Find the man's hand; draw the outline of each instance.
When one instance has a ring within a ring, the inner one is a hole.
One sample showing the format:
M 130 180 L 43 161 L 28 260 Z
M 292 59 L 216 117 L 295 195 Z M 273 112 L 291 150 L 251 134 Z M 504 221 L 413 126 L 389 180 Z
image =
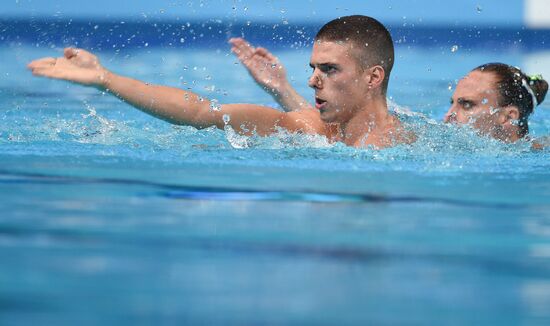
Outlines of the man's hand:
M 98 58 L 94 55 L 82 49 L 66 48 L 63 57 L 55 58 L 43 58 L 33 61 L 27 66 L 35 76 L 39 76 L 65 80 L 88 86 L 104 87 L 108 72 L 99 62 Z
M 232 38 L 229 41 L 232 46 L 232 52 L 234 52 L 256 82 L 259 85 L 272 96 L 279 105 L 287 112 L 308 109 L 315 110 L 290 84 L 287 79 L 285 68 L 274 55 L 264 48 L 259 47 L 255 48 L 241 38 Z
M 274 55 L 270 53 L 267 49 L 260 47 L 256 48 L 247 42 L 242 38 L 233 38 L 228 41 L 232 46 L 232 52 L 235 53 L 240 62 L 245 66 L 250 74 L 256 82 L 259 85 L 273 96 L 281 96 L 285 89 L 289 85 L 287 80 L 285 68 Z

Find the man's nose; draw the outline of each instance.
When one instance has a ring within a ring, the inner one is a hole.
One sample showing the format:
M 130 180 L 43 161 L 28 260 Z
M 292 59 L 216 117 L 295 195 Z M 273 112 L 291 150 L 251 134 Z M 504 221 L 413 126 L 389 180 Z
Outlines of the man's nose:
M 322 82 L 321 77 L 318 72 L 314 71 L 310 77 L 308 81 L 308 86 L 315 89 L 318 89 L 322 87 Z

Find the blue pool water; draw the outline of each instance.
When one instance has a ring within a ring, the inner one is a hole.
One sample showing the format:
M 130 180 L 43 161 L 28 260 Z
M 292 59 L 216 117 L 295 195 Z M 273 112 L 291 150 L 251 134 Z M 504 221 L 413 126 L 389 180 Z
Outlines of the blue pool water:
M 519 50 L 462 49 L 451 51 L 451 46 L 421 47 L 400 44 L 389 92 L 393 107 L 419 135 L 418 143 L 379 151 L 353 149 L 318 138 L 283 134 L 265 138 L 243 138 L 226 131 L 173 126 L 146 115 L 108 95 L 63 82 L 33 78 L 24 66 L 33 58 L 60 54 L 59 48 L 12 42 L 0 48 L 0 290 L 0 324 L 198 324 L 342 324 L 546 324 L 550 316 L 550 151 L 533 152 L 526 143 L 507 145 L 440 123 L 456 80 L 477 65 L 493 60 L 524 66 L 543 65 L 545 55 Z M 247 102 L 274 105 L 273 100 L 256 87 L 222 42 L 211 48 L 160 48 L 102 49 L 98 53 L 104 64 L 113 70 L 146 81 L 191 89 L 222 103 Z M 279 48 L 276 54 L 284 61 L 297 89 L 308 98 L 312 96 L 307 87 L 309 48 Z M 534 136 L 550 135 L 550 101 L 538 108 L 530 126 Z

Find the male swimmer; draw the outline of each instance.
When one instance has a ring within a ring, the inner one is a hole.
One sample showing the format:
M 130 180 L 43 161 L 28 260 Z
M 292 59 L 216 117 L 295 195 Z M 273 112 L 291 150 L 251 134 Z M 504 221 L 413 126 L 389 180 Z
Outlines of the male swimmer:
M 529 130 L 528 119 L 535 107 L 543 102 L 548 89 L 548 83 L 540 76 L 528 76 L 518 68 L 500 63 L 490 63 L 478 67 L 473 70 L 458 83 L 451 100 L 451 106 L 444 118 L 444 122 L 470 125 L 481 133 L 506 142 L 515 142 L 521 139 L 527 139 Z M 296 111 L 311 110 L 312 106 L 292 88 L 287 79 L 285 69 L 276 57 L 264 48 L 255 48 L 241 38 L 230 39 L 232 50 L 247 69 L 256 82 L 265 90 L 272 95 L 285 111 Z M 539 142 L 534 142 L 532 147 L 539 148 L 543 145 Z
M 357 15 L 338 18 L 324 25 L 316 35 L 310 61 L 313 72 L 308 82 L 315 92 L 315 110 L 303 110 L 291 112 L 284 112 L 271 108 L 250 104 L 224 104 L 217 110 L 211 110 L 211 102 L 191 92 L 169 87 L 152 85 L 116 74 L 103 67 L 96 56 L 84 50 L 71 48 L 65 49 L 64 56 L 59 58 L 44 58 L 31 62 L 28 66 L 34 75 L 69 81 L 106 90 L 137 108 L 147 113 L 175 124 L 189 125 L 198 128 L 213 126 L 223 129 L 227 123 L 237 132 L 248 135 L 255 134 L 262 136 L 277 132 L 280 127 L 289 131 L 323 135 L 333 142 L 342 142 L 349 146 L 383 148 L 413 141 L 414 137 L 404 129 L 398 118 L 388 112 L 386 100 L 386 92 L 394 59 L 394 48 L 390 34 L 381 23 L 370 17 Z

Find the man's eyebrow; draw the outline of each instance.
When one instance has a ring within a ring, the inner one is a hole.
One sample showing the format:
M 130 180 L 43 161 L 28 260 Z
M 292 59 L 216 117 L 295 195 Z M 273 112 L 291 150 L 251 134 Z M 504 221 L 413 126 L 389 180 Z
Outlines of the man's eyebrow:
M 461 97 L 457 99 L 457 102 L 460 104 L 475 104 L 475 101 L 474 100 Z
M 323 63 L 319 63 L 313 64 L 314 63 L 309 63 L 310 67 L 312 68 L 316 66 L 338 66 L 338 64 L 330 62 L 321 62 Z

